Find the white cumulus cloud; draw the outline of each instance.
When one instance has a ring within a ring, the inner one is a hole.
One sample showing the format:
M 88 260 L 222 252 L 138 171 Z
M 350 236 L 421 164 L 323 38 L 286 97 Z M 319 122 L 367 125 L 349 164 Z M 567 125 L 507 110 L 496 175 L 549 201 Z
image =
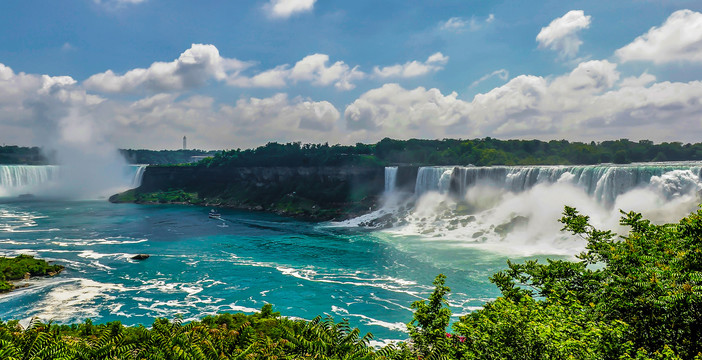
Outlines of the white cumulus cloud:
M 502 86 L 477 95 L 470 101 L 460 100 L 455 93 L 443 95 L 439 89 L 406 89 L 396 84 L 386 84 L 363 94 L 345 109 L 344 119 L 354 141 L 376 141 L 387 136 L 397 138 L 449 138 L 485 136 L 553 139 L 558 138 L 586 141 L 626 137 L 659 141 L 681 140 L 694 142 L 702 133 L 702 82 L 656 82 L 655 76 L 647 73 L 622 79 L 616 64 L 605 60 L 594 60 L 581 63 L 569 73 L 553 77 L 518 75 Z
M 661 27 L 653 27 L 645 34 L 637 38 L 631 43 L 617 50 L 615 54 L 624 62 L 640 60 L 653 62 L 659 64 L 679 61 L 702 62 L 702 13 L 686 10 L 674 11 Z
M 426 58 L 428 59 L 423 62 L 416 60 L 402 64 L 398 64 L 381 68 L 377 66 L 374 69 L 374 76 L 381 78 L 387 78 L 391 77 L 406 78 L 421 76 L 431 72 L 435 72 L 441 70 L 448 61 L 450 57 L 443 55 L 440 51 Z
M 312 11 L 316 0 L 270 0 L 264 7 L 270 16 L 276 18 L 287 18 L 293 15 L 304 12 Z
M 349 130 L 360 132 L 359 136 L 371 141 L 375 141 L 387 136 L 398 138 L 420 137 L 424 138 L 443 137 L 449 127 L 468 123 L 470 109 L 469 104 L 457 98 L 456 92 L 444 96 L 437 88 L 427 89 L 421 87 L 411 90 L 407 90 L 397 84 L 386 84 L 379 88 L 371 90 L 363 94 L 346 108 L 344 116 Z M 460 126 L 465 130 L 467 126 Z
M 548 48 L 557 51 L 561 57 L 574 57 L 577 53 L 582 42 L 578 36 L 580 31 L 589 27 L 591 19 L 591 16 L 586 16 L 582 10 L 571 10 L 563 16 L 554 20 L 547 26 L 542 28 L 536 38 L 540 48 Z
M 356 66 L 352 68 L 343 61 L 339 61 L 329 64 L 329 56 L 325 54 L 313 54 L 305 57 L 297 62 L 292 66 L 287 64 L 276 66 L 275 68 L 264 71 L 250 77 L 243 75 L 239 75 L 233 76 L 228 79 L 228 83 L 233 86 L 244 87 L 257 87 L 278 88 L 286 86 L 290 82 L 297 82 L 304 81 L 316 86 L 329 86 L 333 84 L 338 90 L 350 90 L 354 88 L 354 81 L 364 78 L 365 74 Z
M 193 44 L 190 48 L 181 54 L 178 59 L 168 62 L 155 62 L 148 68 L 139 68 L 128 71 L 121 75 L 115 73 L 111 70 L 91 76 L 84 83 L 85 87 L 91 90 L 110 93 L 125 93 L 149 91 L 155 92 L 180 90 L 198 87 L 204 85 L 209 79 L 223 80 L 249 67 L 251 64 L 235 59 L 221 57 L 218 50 L 214 45 L 198 44 Z

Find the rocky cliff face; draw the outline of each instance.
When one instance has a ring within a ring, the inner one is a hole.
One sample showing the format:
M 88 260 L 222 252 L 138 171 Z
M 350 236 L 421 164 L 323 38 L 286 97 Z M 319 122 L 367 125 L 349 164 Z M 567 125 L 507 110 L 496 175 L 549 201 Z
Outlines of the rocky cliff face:
M 249 209 L 272 211 L 284 214 L 318 219 L 335 218 L 365 210 L 375 205 L 384 190 L 384 167 L 241 167 L 223 168 L 150 166 L 145 171 L 141 186 L 131 192 L 135 202 L 143 202 L 144 194 L 178 190 L 189 193 L 197 193 L 197 200 L 203 205 L 217 205 Z M 124 201 L 125 197 L 117 195 L 112 201 Z

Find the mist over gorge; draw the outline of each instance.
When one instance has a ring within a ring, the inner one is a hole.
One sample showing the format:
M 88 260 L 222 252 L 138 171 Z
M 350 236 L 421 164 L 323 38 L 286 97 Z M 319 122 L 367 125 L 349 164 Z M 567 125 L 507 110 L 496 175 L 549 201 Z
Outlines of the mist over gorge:
M 642 212 L 647 218 L 657 223 L 672 222 L 698 208 L 702 186 L 700 162 L 682 163 L 648 163 L 625 165 L 561 166 L 512 166 L 475 167 L 447 166 L 408 168 L 387 167 L 386 172 L 384 203 L 379 210 L 338 224 L 342 226 L 365 226 L 377 228 L 399 237 L 415 237 L 425 240 L 427 247 L 442 243 L 456 247 L 472 247 L 502 254 L 524 255 L 545 254 L 574 255 L 584 249 L 584 242 L 561 232 L 562 225 L 557 222 L 565 206 L 575 207 L 591 217 L 592 224 L 600 228 L 626 230 L 619 225 L 620 211 Z

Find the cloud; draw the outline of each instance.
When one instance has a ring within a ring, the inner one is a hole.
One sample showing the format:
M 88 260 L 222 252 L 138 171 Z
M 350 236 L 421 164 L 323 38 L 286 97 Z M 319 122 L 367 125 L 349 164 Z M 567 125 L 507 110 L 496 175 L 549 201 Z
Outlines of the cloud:
M 479 79 L 473 82 L 469 87 L 472 88 L 484 81 L 495 76 L 504 81 L 505 79 L 506 81 L 509 76 L 509 72 L 505 69 L 499 69 L 483 76 Z
M 679 10 L 670 15 L 663 25 L 659 27 L 653 27 L 645 34 L 637 38 L 631 43 L 617 50 L 615 54 L 622 62 L 635 61 L 651 61 L 657 64 L 682 61 L 693 62 L 702 62 L 702 13 L 686 10 Z
M 644 87 L 647 85 L 656 81 L 656 77 L 653 75 L 646 72 L 637 77 L 629 77 L 622 79 L 618 86 L 623 87 Z
M 479 30 L 486 24 L 492 23 L 495 19 L 494 14 L 489 14 L 485 20 L 480 20 L 473 15 L 470 19 L 459 17 L 453 17 L 443 22 L 439 22 L 439 30 L 457 33 L 462 33 L 466 31 L 475 31 Z
M 387 136 L 398 138 L 420 137 L 424 138 L 441 137 L 446 133 L 447 128 L 461 124 L 467 125 L 470 111 L 469 104 L 457 98 L 456 92 L 444 96 L 438 89 L 426 89 L 421 87 L 411 90 L 407 90 L 397 84 L 386 84 L 379 88 L 371 90 L 363 94 L 345 109 L 344 115 L 348 128 L 359 133 L 358 135 L 366 140 L 374 141 Z M 468 129 L 463 125 L 461 129 Z
M 139 68 L 131 70 L 122 75 L 116 74 L 111 70 L 94 75 L 85 80 L 84 85 L 86 89 L 108 93 L 138 93 L 146 91 L 152 92 L 171 91 L 195 88 L 203 85 L 210 79 L 222 81 L 252 65 L 235 59 L 221 57 L 218 50 L 214 45 L 193 44 L 190 48 L 181 54 L 178 59 L 171 62 L 155 62 L 148 68 Z
M 229 78 L 228 83 L 233 86 L 244 87 L 259 87 L 278 88 L 286 86 L 290 82 L 296 83 L 302 81 L 309 82 L 313 85 L 318 86 L 328 86 L 333 84 L 338 90 L 350 90 L 355 88 L 354 81 L 364 78 L 365 74 L 358 69 L 358 66 L 352 68 L 342 61 L 337 61 L 328 66 L 329 56 L 325 54 L 313 54 L 305 57 L 299 61 L 292 67 L 287 64 L 278 66 L 273 69 L 267 70 L 251 77 L 240 75 L 233 76 Z
M 576 55 L 582 42 L 577 34 L 583 29 L 589 28 L 591 17 L 585 15 L 582 10 L 571 10 L 563 16 L 552 21 L 547 27 L 543 27 L 537 36 L 536 39 L 539 44 L 539 48 L 548 48 L 557 51 L 562 58 L 571 58 Z
M 291 71 L 289 77 L 295 81 L 310 81 L 313 85 L 326 86 L 334 83 L 335 87 L 341 90 L 349 90 L 353 88 L 351 81 L 362 78 L 364 74 L 358 70 L 358 67 L 351 68 L 342 61 L 338 61 L 330 66 L 326 65 L 329 60 L 329 56 L 324 54 L 314 54 L 308 56 L 297 62 Z
M 271 1 L 264 5 L 264 9 L 272 18 L 288 18 L 296 14 L 312 11 L 316 0 L 269 0 Z
M 450 58 L 438 52 L 428 57 L 428 58 L 425 62 L 413 61 L 402 64 L 398 64 L 381 68 L 376 66 L 374 69 L 374 76 L 380 78 L 387 78 L 391 77 L 406 78 L 421 76 L 431 72 L 440 71 Z
M 405 89 L 396 84 L 386 84 L 363 94 L 345 109 L 344 119 L 354 141 L 376 141 L 384 137 L 407 138 L 413 137 L 428 138 L 492 136 L 504 138 L 540 138 L 544 139 L 563 138 L 585 141 L 626 137 L 650 139 L 656 141 L 682 140 L 695 141 L 702 135 L 701 119 L 702 115 L 702 82 L 655 82 L 655 77 L 647 73 L 622 79 L 616 64 L 605 60 L 594 60 L 581 63 L 567 74 L 551 77 L 519 75 L 501 86 L 477 95 L 470 101 L 459 100 L 454 92 L 444 96 L 439 89 Z
M 471 104 L 471 125 L 481 128 L 481 133 L 504 137 L 531 137 L 552 138 L 556 136 L 584 140 L 628 137 L 661 140 L 672 138 L 680 140 L 680 134 L 686 134 L 687 139 L 691 140 L 700 135 L 699 119 L 702 114 L 702 82 L 696 81 L 685 83 L 661 82 L 650 85 L 653 76 L 645 73 L 635 79 L 629 78 L 619 81 L 620 75 L 614 64 L 604 60 L 583 62 L 568 74 L 549 79 L 536 76 L 522 75 L 510 80 L 507 84 L 475 97 Z
M 107 99 L 86 93 L 83 89 L 77 86 L 77 82 L 70 76 L 54 76 L 17 73 L 7 66 L 0 64 L 0 120 L 3 135 L 18 135 L 27 143 L 41 144 L 46 147 L 50 147 L 80 144 L 90 141 L 100 141 L 103 123 L 87 123 L 78 119 L 80 114 L 86 113 L 102 103 Z M 79 139 L 77 134 L 87 135 Z
M 93 0 L 94 3 L 98 5 L 103 6 L 108 9 L 113 10 L 121 8 L 130 5 L 145 3 L 148 0 Z
M 114 103 L 101 107 L 101 118 L 114 119 L 116 130 L 113 135 L 116 142 L 128 144 L 146 144 L 150 147 L 161 148 L 176 147 L 183 135 L 187 135 L 189 143 L 198 148 L 246 148 L 260 145 L 272 141 L 289 141 L 322 142 L 341 138 L 338 128 L 340 113 L 332 104 L 326 101 L 316 101 L 300 97 L 290 98 L 286 93 L 278 93 L 269 97 L 245 97 L 238 100 L 233 104 L 215 102 L 213 98 L 197 95 L 181 100 L 175 94 L 158 94 L 127 104 Z M 156 132 L 159 136 L 153 137 Z

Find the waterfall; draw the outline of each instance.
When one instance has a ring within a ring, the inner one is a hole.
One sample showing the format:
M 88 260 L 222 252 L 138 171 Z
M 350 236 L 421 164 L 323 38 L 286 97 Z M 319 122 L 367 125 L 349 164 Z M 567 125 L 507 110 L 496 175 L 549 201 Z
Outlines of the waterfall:
M 30 194 L 42 196 L 50 196 L 54 197 L 63 195 L 66 184 L 71 181 L 64 178 L 66 169 L 55 165 L 34 166 L 24 165 L 0 165 L 0 197 L 13 197 L 24 194 Z M 125 167 L 122 173 L 115 178 L 111 178 L 114 182 L 106 185 L 106 191 L 111 193 L 123 191 L 129 188 L 135 188 L 140 186 L 147 165 L 130 165 Z
M 20 193 L 53 181 L 59 178 L 60 174 L 60 170 L 58 166 L 40 166 L 18 165 L 0 165 L 0 195 Z
M 421 167 L 418 171 L 415 188 L 415 194 L 418 196 L 430 191 L 436 191 L 443 194 L 448 191 L 451 179 L 451 175 L 454 167 Z
M 430 191 L 438 192 L 444 194 L 449 192 L 460 198 L 465 197 L 469 189 L 480 184 L 516 193 L 522 192 L 532 188 L 538 184 L 553 184 L 560 181 L 570 183 L 582 189 L 600 203 L 612 205 L 617 197 L 633 189 L 649 185 L 652 178 L 659 178 L 665 174 L 678 174 L 668 176 L 672 182 L 685 182 L 681 185 L 686 192 L 690 187 L 690 173 L 699 181 L 702 164 L 696 163 L 674 163 L 670 164 L 599 165 L 591 166 L 516 166 L 466 167 L 462 166 L 446 167 L 419 167 L 414 193 L 419 196 Z M 669 187 L 667 191 L 674 196 L 675 190 Z M 684 181 L 679 178 L 684 177 Z
M 394 192 L 396 186 L 397 180 L 397 175 L 398 167 L 386 167 L 385 170 L 385 186 L 384 188 L 386 193 L 390 193 Z
M 131 182 L 131 188 L 136 188 L 140 186 L 141 186 L 142 181 L 145 170 L 147 166 L 148 165 L 133 165 L 130 167 L 136 167 L 136 172 L 135 172 Z M 386 180 L 386 185 L 387 183 L 387 178 Z
M 576 254 L 585 246 L 582 240 L 561 231 L 562 225 L 557 221 L 562 215 L 564 206 L 573 206 L 589 217 L 596 228 L 628 231 L 619 224 L 620 210 L 642 212 L 643 216 L 655 223 L 675 221 L 695 210 L 702 199 L 702 162 L 672 162 L 621 165 L 607 164 L 587 166 L 497 166 L 485 167 L 463 166 L 434 166 L 417 168 L 415 178 L 411 167 L 386 168 L 386 191 L 389 195 L 382 209 L 339 224 L 343 226 L 363 226 L 383 230 L 392 235 L 410 236 L 429 242 L 434 246 L 468 246 L 488 251 L 520 254 Z M 410 191 L 414 179 L 414 197 L 406 193 Z

